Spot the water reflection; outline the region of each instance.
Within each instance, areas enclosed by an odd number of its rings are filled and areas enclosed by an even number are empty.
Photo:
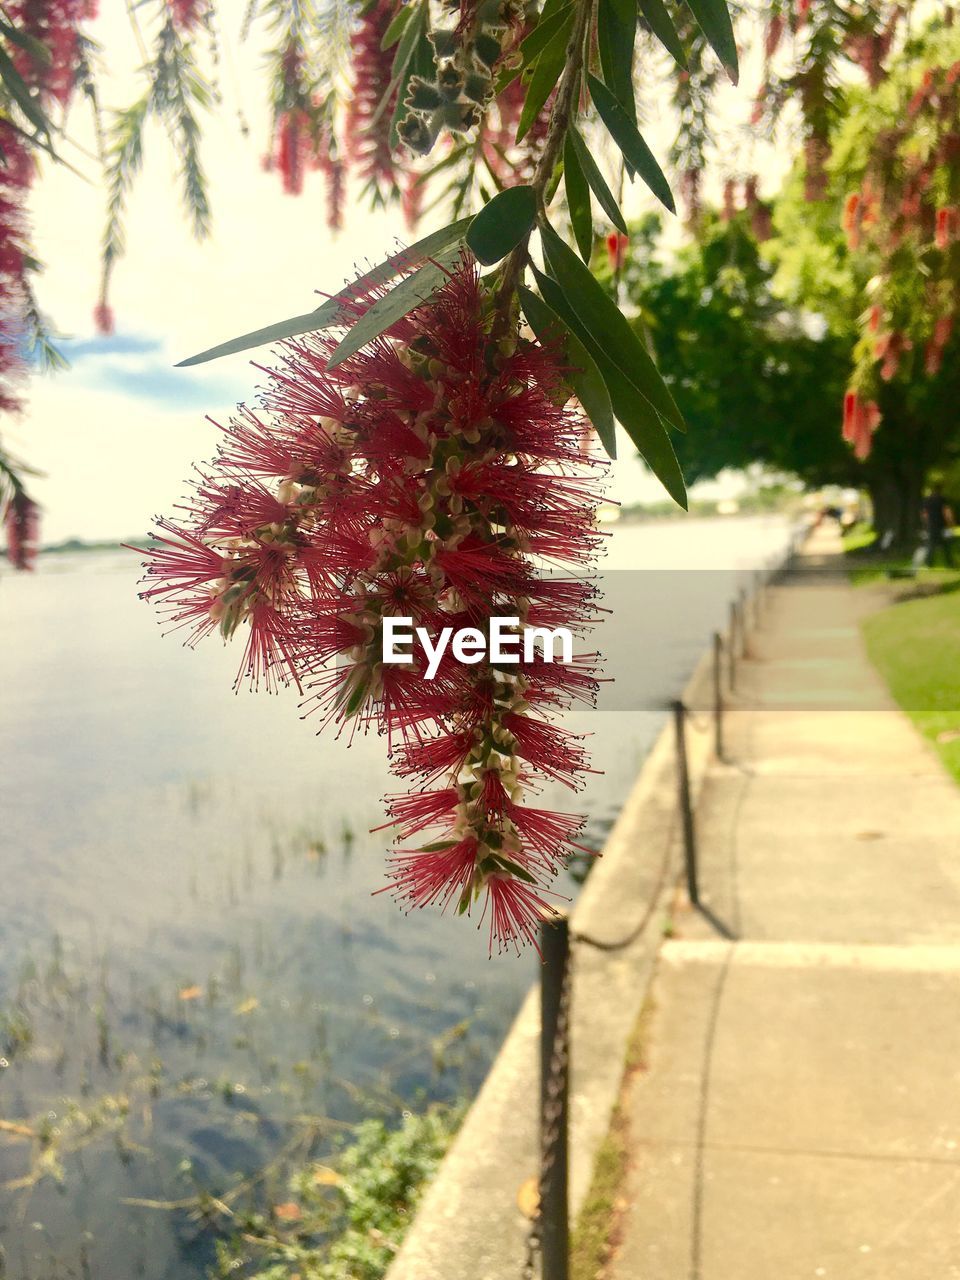
[[[194,1203],[199,1188],[223,1196],[283,1192],[283,1153],[331,1143],[355,1119],[474,1091],[535,971],[531,958],[488,957],[486,933],[427,911],[407,920],[377,889],[382,882],[381,795],[395,789],[376,738],[317,742],[291,695],[231,693],[235,654],[209,643],[193,654],[160,637],[150,611],[135,598],[136,568],[127,554],[100,553],[43,560],[38,575],[0,581],[0,759],[0,885],[0,1231],[9,1275],[21,1277],[201,1277],[211,1259],[210,1234],[195,1214],[155,1206]],[[652,706],[678,690],[730,594],[733,570],[771,554],[784,532],[780,521],[750,520],[697,529],[697,523],[623,529],[613,539],[612,568],[662,562],[732,570],[706,590],[701,575],[676,574],[677,608],[668,624],[648,615],[637,660],[648,709],[570,717],[589,733],[598,774],[574,804],[590,814],[589,839],[601,843],[662,719]],[[546,792],[544,800],[572,808],[570,797]],[[566,882],[574,894],[583,865]]]

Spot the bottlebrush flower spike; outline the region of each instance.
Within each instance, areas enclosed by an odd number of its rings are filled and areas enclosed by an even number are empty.
[[[396,105],[397,89],[391,91],[394,50],[381,48],[383,38],[396,10],[390,0],[376,0],[361,15],[351,43],[353,85],[346,120],[346,144],[348,157],[363,181],[371,183],[382,196],[396,190],[396,176],[390,142],[391,123]],[[381,102],[390,93],[389,102]]]
[[[846,393],[844,403],[843,438],[853,446],[855,456],[861,461],[868,457],[872,446],[872,436],[881,422],[881,415],[878,407],[874,401],[863,401],[856,392],[851,390]]]
[[[77,68],[78,30],[80,23],[91,17],[86,0],[14,0],[10,7],[9,17],[16,30],[40,42],[46,49],[47,57],[41,60],[25,47],[17,47],[13,52],[13,61],[18,71],[28,85],[53,98],[61,105],[66,105],[73,91]]]
[[[18,570],[33,570],[39,544],[39,506],[22,490],[18,490],[7,505],[4,520],[7,542],[7,553],[11,564]]]
[[[169,11],[174,25],[180,32],[187,33],[193,30],[199,23],[207,7],[207,0],[168,0]]]
[[[595,589],[588,574],[604,542],[595,525],[603,464],[589,452],[590,427],[570,401],[563,368],[554,352],[513,332],[492,332],[498,315],[473,263],[463,260],[431,299],[333,369],[326,367],[338,340],[324,331],[282,343],[256,409],[243,409],[225,429],[219,456],[202,475],[179,523],[160,521],[161,536],[147,563],[144,595],[195,639],[219,629],[226,638],[246,627],[250,638],[240,674],[254,683],[291,682],[307,691],[307,709],[340,733],[373,730],[386,737],[393,773],[412,782],[410,793],[389,798],[386,811],[403,847],[390,858],[387,887],[406,908],[436,905],[475,915],[489,928],[491,949],[535,943],[537,922],[551,912],[549,882],[575,844],[582,818],[528,805],[529,796],[545,778],[579,788],[588,767],[582,742],[553,721],[573,700],[592,702],[597,688],[595,655],[579,655],[571,663],[547,662],[538,647],[515,664],[493,663],[486,652],[468,664],[444,649],[432,671],[420,646],[403,665],[383,661],[386,619],[407,617],[431,635],[471,628],[489,642],[493,618],[507,618],[518,645],[530,628],[563,625],[579,636],[593,621]],[[356,302],[358,316],[376,298]]]
[[[629,244],[629,237],[620,232],[615,231],[608,234],[606,238],[606,246],[610,270],[615,273],[621,271],[625,263]]]

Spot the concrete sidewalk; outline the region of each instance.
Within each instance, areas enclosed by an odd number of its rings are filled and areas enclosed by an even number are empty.
[[[737,939],[720,940],[694,912],[678,913],[678,934],[662,948],[653,988],[645,1071],[634,1077],[626,1101],[632,1156],[617,1253],[609,1269],[610,1280],[947,1280],[960,1272],[960,792],[902,713],[893,707],[860,642],[859,619],[864,597],[838,571],[836,538],[821,532],[786,582],[773,590],[738,676],[736,708],[728,718],[728,763],[714,765],[706,779],[697,816],[703,899]]]

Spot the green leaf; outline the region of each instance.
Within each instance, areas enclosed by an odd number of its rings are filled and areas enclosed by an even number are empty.
[[[617,306],[588,269],[547,223],[541,223],[540,232],[546,262],[574,313],[608,359],[617,366],[630,382],[661,416],[681,431],[685,429],[682,416],[648,352]]]
[[[718,56],[734,84],[737,84],[739,75],[737,47],[731,19],[726,0],[687,0],[689,6],[708,41]]]
[[[614,226],[624,234],[629,234],[627,226],[617,203],[581,135],[572,125],[568,130],[567,138],[571,143],[587,181],[597,198],[601,206]]]
[[[520,142],[539,115],[561,75],[566,63],[566,55],[574,16],[572,6],[565,19],[537,58],[526,94],[516,134],[516,143]]]
[[[687,61],[685,52],[677,30],[662,0],[639,0],[640,12],[654,34],[683,69],[687,69]]]
[[[436,261],[428,262],[406,277],[388,293],[377,300],[352,324],[346,335],[330,357],[327,368],[335,368],[424,302],[449,279],[449,269],[459,258],[461,250],[459,245],[436,255]]]
[[[380,48],[385,51],[392,47],[400,38],[415,10],[415,5],[404,5],[397,12],[389,24],[382,38]]]
[[[49,66],[51,62],[51,53],[47,46],[40,40],[28,33],[19,30],[5,19],[0,16],[0,36],[21,48],[26,52],[41,66]]]
[[[672,214],[676,212],[676,206],[668,183],[658,163],[634,124],[608,87],[588,72],[588,80],[591,96],[603,122],[623,154],[626,161],[639,174],[650,189]]]
[[[583,341],[593,358],[607,390],[614,414],[624,427],[646,463],[678,504],[687,510],[686,491],[682,474],[661,416],[614,363],[583,326],[557,282],[541,273],[534,266],[533,270],[539,288],[552,309]]]
[[[411,246],[400,250],[314,310],[247,333],[179,362],[176,367],[189,367],[269,343],[309,332],[348,324],[355,313],[352,304],[361,295],[453,246],[460,246],[473,218],[463,218],[425,237]]]
[[[689,509],[683,475],[667,429],[659,415],[639,396],[631,383],[613,365],[603,364],[602,369],[615,415],[650,469],[663,485],[667,492],[684,510]]]
[[[391,81],[396,81],[402,78],[420,37],[427,25],[427,13],[426,4],[422,1],[413,7],[410,17],[404,24],[391,69]]]
[[[545,345],[560,340],[571,370],[570,381],[585,412],[594,426],[604,447],[611,458],[616,458],[615,425],[610,397],[602,375],[595,361],[581,341],[543,299],[524,286],[520,286],[519,293],[524,315],[541,344]]]
[[[520,44],[519,48],[524,66],[530,65],[560,29],[572,21],[573,7],[571,3],[566,3],[548,16],[545,10],[535,28]]]
[[[474,218],[466,235],[466,243],[483,265],[490,266],[500,261],[528,235],[535,223],[537,212],[537,194],[531,186],[517,185],[506,189],[494,196]]]
[[[572,19],[572,4],[563,0],[547,0],[542,9],[536,26],[519,45],[521,59],[518,66],[504,67],[499,74],[495,83],[494,94],[498,97],[514,80],[528,72],[533,63],[552,37],[564,23]]]
[[[568,209],[574,234],[581,255],[587,264],[591,260],[593,245],[593,230],[590,191],[569,132],[564,142],[564,178]]]
[[[636,110],[633,80],[633,68],[634,48],[637,24],[637,0],[599,0],[597,14],[597,34],[600,63],[604,79],[631,120],[636,123]]]
[[[49,137],[53,127],[4,48],[0,44],[0,78],[4,87],[16,101],[27,118],[37,131]]]

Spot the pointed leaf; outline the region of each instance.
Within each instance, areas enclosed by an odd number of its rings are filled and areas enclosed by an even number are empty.
[[[38,132],[50,137],[53,127],[43,110],[38,99],[31,91],[6,51],[0,45],[0,78],[4,87],[17,103],[24,114]]]
[[[499,74],[495,84],[494,94],[498,95],[529,68],[553,36],[564,24],[572,19],[572,3],[548,4],[544,6],[535,28],[519,45],[521,60],[518,66],[504,68]]]
[[[588,80],[591,96],[603,122],[623,154],[626,161],[639,174],[650,189],[672,214],[676,212],[676,206],[668,183],[658,163],[634,124],[608,87],[588,73]]]
[[[624,427],[646,463],[678,504],[687,510],[687,496],[682,474],[662,419],[654,408],[637,390],[583,327],[557,282],[541,273],[534,266],[533,271],[541,292],[551,308],[583,342],[593,358],[606,387],[614,414]]]
[[[639,0],[640,12],[654,34],[684,70],[687,66],[686,55],[677,30],[662,0]]]
[[[730,14],[726,0],[687,0],[688,4],[708,41],[718,56],[734,84],[737,84],[739,75],[737,47]]]
[[[327,368],[334,368],[391,327],[411,311],[421,305],[449,279],[450,269],[459,258],[461,250],[458,245],[436,256],[436,260],[426,263],[404,279],[388,293],[373,303],[351,327],[328,361]]]
[[[523,312],[532,330],[543,345],[560,340],[571,370],[570,381],[584,411],[594,426],[603,446],[611,458],[616,458],[615,422],[609,394],[602,376],[593,358],[580,340],[548,305],[543,299],[522,285],[519,291]]]
[[[537,194],[531,186],[517,185],[502,191],[486,204],[473,220],[466,236],[466,243],[481,263],[488,266],[497,263],[528,236],[535,222],[537,213]]]
[[[523,66],[530,65],[560,29],[572,21],[573,7],[571,3],[562,5],[549,15],[545,9],[536,27],[520,44],[519,48],[523,59]]]
[[[615,198],[609,188],[581,135],[572,125],[568,131],[567,138],[575,151],[578,160],[589,185],[607,216],[616,228],[624,234],[628,234],[628,228]]]
[[[574,235],[581,255],[587,264],[591,260],[593,245],[593,230],[590,191],[570,136],[569,131],[564,142],[564,178],[568,210]]]
[[[547,266],[559,284],[570,307],[610,361],[615,364],[629,381],[662,416],[681,431],[685,430],[682,416],[649,354],[617,306],[588,269],[547,223],[541,223],[540,234]]]
[[[421,34],[425,28],[427,17],[425,4],[421,2],[413,10],[409,19],[404,24],[392,65],[391,70],[391,80],[396,80],[401,77],[406,69]]]
[[[637,0],[599,0],[597,12],[597,34],[600,63],[604,79],[631,120],[636,124],[636,108],[633,81],[633,68],[634,48],[637,24]]]
[[[454,245],[460,244],[473,218],[463,218],[425,237],[411,246],[400,250],[314,310],[247,333],[179,362],[175,367],[189,367],[269,343],[309,332],[348,324],[355,315],[356,299],[377,286],[385,283]]]
[[[601,366],[615,414],[646,463],[668,493],[685,511],[689,508],[683,475],[667,429],[659,415],[649,407],[628,380],[610,363]]]
[[[389,24],[382,38],[380,46],[382,51],[389,49],[400,39],[403,32],[415,11],[414,5],[405,5],[400,8]]]
[[[570,12],[537,58],[526,94],[516,134],[516,143],[520,142],[539,115],[564,69],[574,14],[572,5]]]

